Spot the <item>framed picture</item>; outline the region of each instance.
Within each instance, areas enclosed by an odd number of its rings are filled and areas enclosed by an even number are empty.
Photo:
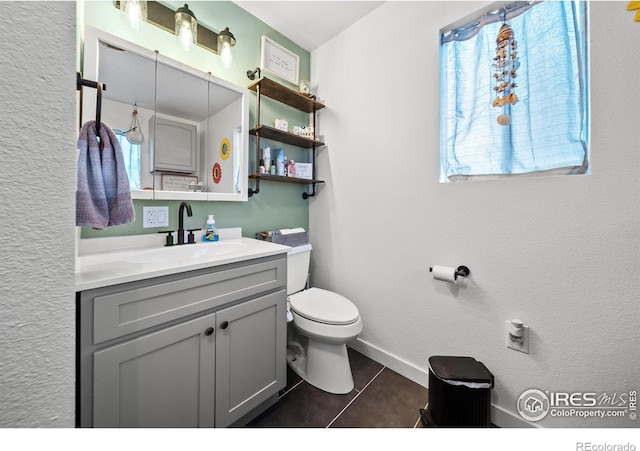
[[[171,191],[190,191],[189,186],[192,182],[194,185],[194,192],[195,190],[195,186],[198,182],[198,177],[196,176],[181,175],[171,174],[161,174],[161,189]]]
[[[299,73],[299,56],[267,37],[263,35],[261,45],[261,70],[275,75],[297,86]]]

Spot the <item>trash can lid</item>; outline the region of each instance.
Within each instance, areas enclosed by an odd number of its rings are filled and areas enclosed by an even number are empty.
[[[465,385],[474,388],[493,388],[493,375],[485,366],[485,365],[471,357],[459,356],[433,356],[429,358],[430,369],[437,377],[453,385]]]

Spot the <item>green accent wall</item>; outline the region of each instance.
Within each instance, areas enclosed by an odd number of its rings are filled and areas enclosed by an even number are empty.
[[[223,69],[219,56],[199,47],[184,53],[178,46],[174,35],[147,23],[139,30],[132,30],[123,19],[123,13],[114,7],[114,1],[80,1],[78,3],[78,32],[83,34],[84,26],[92,26],[151,50],[157,50],[162,54],[203,71],[208,72],[237,85],[247,87],[251,82],[246,75],[246,71],[260,66],[261,36],[266,35],[299,56],[299,78],[308,80],[310,72],[310,54],[275,30],[233,3],[226,1],[192,2],[188,5],[200,23],[216,32],[228,26],[238,42],[234,48],[233,64],[230,69]],[[185,219],[185,228],[205,227],[208,214],[215,214],[217,226],[221,228],[232,227],[243,227],[243,236],[254,237],[256,232],[287,227],[302,227],[309,229],[309,200],[304,200],[301,195],[309,188],[305,185],[262,181],[259,193],[245,202],[219,202],[189,201],[194,215]],[[156,233],[160,230],[177,230],[179,201],[164,201],[134,200],[136,221],[130,224],[110,227],[102,231],[84,227],[81,231],[81,238],[108,237]],[[272,125],[275,117],[286,117],[291,125],[308,124],[308,115],[268,100],[262,102],[261,119],[262,124]],[[149,205],[169,205],[169,228],[142,228],[142,207]],[[289,159],[308,161],[308,151],[262,139],[260,147],[283,148]],[[255,137],[249,137],[249,173],[255,172]],[[256,103],[255,94],[251,92],[249,124],[252,128],[256,122]],[[82,48],[83,36],[79,36],[78,43],[80,57],[78,70],[82,71]],[[173,9],[183,6],[184,2],[160,2]],[[274,76],[269,77],[295,90],[294,86]],[[254,181],[250,180],[248,186],[255,187]]]

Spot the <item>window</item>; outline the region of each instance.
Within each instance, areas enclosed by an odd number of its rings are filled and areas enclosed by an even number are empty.
[[[532,175],[553,173],[583,174],[588,172],[589,141],[589,117],[587,43],[587,2],[569,1],[544,1],[501,4],[494,10],[461,27],[451,28],[441,33],[440,55],[441,89],[440,160],[440,182],[520,175]],[[496,66],[499,32],[505,22],[513,30],[516,71],[512,90],[517,96],[517,103],[494,107],[496,87],[500,74]],[[497,117],[503,112],[511,116],[508,125],[498,124]]]
[[[124,134],[124,132],[120,130],[114,130],[121,148],[129,180],[130,190],[140,190],[140,145],[130,143]]]

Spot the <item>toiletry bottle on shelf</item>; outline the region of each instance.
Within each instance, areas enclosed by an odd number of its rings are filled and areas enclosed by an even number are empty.
[[[207,225],[205,234],[203,237],[204,241],[218,241],[219,237],[215,223],[215,219],[213,214],[208,215]]]
[[[278,149],[276,160],[276,175],[280,176],[284,176],[285,174],[285,168],[284,170],[285,161],[284,150],[282,149]]]
[[[270,147],[265,147],[267,148],[262,149],[262,159],[264,162],[265,173],[269,174],[271,173],[271,169],[270,169],[272,165],[271,162],[272,160]]]
[[[270,174],[272,175],[276,175],[276,169],[275,160],[272,160],[271,163],[270,170]]]

